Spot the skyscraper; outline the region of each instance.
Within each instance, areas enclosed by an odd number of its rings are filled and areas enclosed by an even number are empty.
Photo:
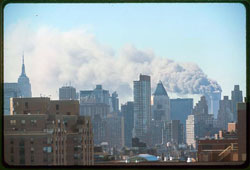
[[[134,130],[134,134],[133,136],[138,138],[143,142],[149,143],[149,137],[147,136],[149,132],[151,117],[151,89],[150,76],[140,74],[140,78],[139,81],[134,81]]]
[[[10,98],[19,97],[21,96],[21,93],[18,83],[4,83],[4,115],[6,115],[10,113]]]
[[[167,93],[161,81],[157,84],[157,85],[156,89],[153,95],[154,96],[153,101],[153,119],[155,120],[170,121],[170,101]]]
[[[24,97],[32,97],[31,89],[31,85],[29,81],[29,79],[26,75],[25,68],[24,60],[24,56],[23,54],[22,63],[22,70],[21,74],[18,79],[18,84],[21,91],[21,96]]]
[[[191,98],[184,98],[182,99],[178,98],[176,99],[170,99],[170,114],[171,120],[180,120],[184,127],[184,140],[186,136],[186,120],[191,113],[192,113],[193,105],[193,99]]]
[[[216,120],[217,118],[219,107],[219,102],[221,99],[221,92],[219,91],[214,91],[214,92],[207,94],[205,94],[206,99],[208,107],[208,113],[213,115]]]
[[[239,85],[235,85],[234,88],[234,89],[231,93],[232,107],[233,117],[233,121],[237,121],[237,108],[236,110],[237,103],[239,103],[243,102],[242,90],[241,92]]]
[[[59,89],[59,100],[74,100],[78,99],[76,97],[76,89],[74,87],[70,86],[64,86],[60,88]]]
[[[208,107],[205,96],[201,96],[200,100],[195,106],[193,110],[193,112],[195,123],[195,136],[200,138],[203,137],[211,135],[211,134],[213,130],[213,115],[209,114],[208,113]]]
[[[122,115],[124,118],[124,134],[125,142],[125,146],[130,147],[132,146],[132,133],[134,126],[134,103],[132,102],[127,102],[127,103],[121,106],[121,109]]]
[[[222,129],[225,130],[227,129],[228,122],[229,123],[233,121],[233,114],[231,110],[232,106],[232,102],[233,101],[229,100],[228,96],[224,96],[223,100],[220,100],[220,106],[218,114],[218,122],[219,122],[217,126]]]
[[[26,75],[24,61],[24,56],[23,54],[22,63],[22,70],[21,74],[18,79],[18,83],[15,82],[11,83],[4,83],[4,114],[9,114],[10,112],[10,98],[13,97],[31,97],[32,95],[31,90],[31,86],[29,80],[29,79]]]
[[[189,115],[187,120],[186,121],[186,142],[188,146],[190,146],[194,148],[196,148],[195,133],[195,122],[194,115]]]
[[[113,92],[111,98],[110,96],[111,102],[111,109],[112,107],[111,112],[115,112],[118,113],[119,111],[119,101],[117,92],[115,92],[117,91]]]

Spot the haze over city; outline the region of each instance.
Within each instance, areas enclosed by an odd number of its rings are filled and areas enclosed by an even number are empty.
[[[54,4],[29,4],[9,3],[4,9],[4,93],[3,97],[4,145],[4,160],[8,165],[69,166],[112,165],[116,166],[127,165],[161,165],[168,166],[185,165],[243,165],[247,160],[246,119],[246,65],[246,12],[244,6],[239,3],[112,3]]]
[[[222,95],[228,95],[235,84],[240,84],[245,97],[245,53],[246,49],[245,34],[245,7],[240,4],[187,4],[182,4],[8,4],[4,10],[4,65],[4,82],[14,82],[20,74],[21,58],[24,53],[27,74],[32,82],[32,90],[33,96],[50,96],[54,99],[58,99],[58,88],[63,85],[70,84],[79,90],[86,89],[93,89],[96,84],[102,84],[105,89],[118,92],[121,103],[132,100],[133,86],[132,82],[137,79],[139,73],[150,75],[152,80],[152,92],[156,87],[156,83],[161,80],[171,98],[182,97],[194,97],[195,104],[203,92],[222,90]]]

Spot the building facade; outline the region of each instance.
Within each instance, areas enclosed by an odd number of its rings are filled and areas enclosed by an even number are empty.
[[[22,69],[21,74],[18,79],[18,82],[16,83],[4,83],[4,115],[8,115],[10,112],[10,98],[19,97],[31,97],[32,95],[31,89],[31,85],[28,77],[27,76],[25,70],[24,57],[23,55],[22,62]]]
[[[192,148],[196,148],[195,130],[195,120],[194,115],[189,115],[187,120],[186,121],[186,144]]]
[[[239,85],[236,85],[235,84],[234,89],[231,93],[232,107],[233,117],[233,121],[237,121],[237,103],[242,103],[243,101],[242,91],[240,89]]]
[[[4,159],[8,165],[94,165],[93,148],[93,140],[92,125],[89,117],[79,116],[79,105],[78,101],[59,101],[61,100],[52,101],[48,98],[13,98],[11,108],[12,114],[4,116]]]
[[[60,88],[59,89],[59,100],[76,100],[77,98],[76,93],[76,89],[74,87],[70,86],[64,86]]]
[[[124,118],[124,137],[125,146],[130,147],[132,147],[132,137],[133,137],[132,133],[134,126],[134,102],[127,102],[126,104],[122,105],[121,106],[121,111],[122,115]]]
[[[148,136],[150,132],[150,122],[152,118],[151,113],[151,87],[150,76],[144,75],[140,75],[139,81],[134,81],[134,89],[133,93],[134,99],[134,125],[133,136],[138,138],[142,141],[148,143],[150,143]]]
[[[234,119],[232,109],[231,111],[232,106],[232,102],[233,101],[229,100],[228,96],[224,96],[223,100],[220,100],[220,108],[218,114],[218,122],[220,122],[216,125],[221,129],[226,130],[227,128],[228,123],[233,121]]]

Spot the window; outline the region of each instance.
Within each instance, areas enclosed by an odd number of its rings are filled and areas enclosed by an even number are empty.
[[[30,138],[30,143],[33,144],[34,144],[34,138]]]
[[[14,140],[12,139],[10,139],[10,144],[14,144]]]
[[[28,108],[28,102],[25,102],[25,108]]]
[[[33,119],[32,121],[31,119],[31,124],[34,125],[36,125],[37,121],[38,120]]]
[[[56,104],[56,110],[59,110],[59,106],[60,105]]]
[[[14,157],[15,156],[11,155],[10,160],[12,162],[14,162]]]
[[[10,153],[14,153],[14,149],[15,148],[11,147]]]
[[[12,125],[16,125],[16,120],[10,120],[10,124]]]
[[[32,146],[30,149],[32,153],[34,152],[34,148]]]
[[[25,124],[25,120],[21,120],[21,124],[24,125]]]

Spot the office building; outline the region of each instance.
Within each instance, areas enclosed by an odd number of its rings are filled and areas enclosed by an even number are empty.
[[[150,129],[150,122],[152,118],[151,113],[151,89],[150,76],[140,74],[140,76],[139,81],[134,81],[134,87],[133,91],[134,97],[134,128],[133,132],[134,134],[133,136],[138,138],[143,142],[150,143],[148,136]]]
[[[246,161],[247,153],[247,120],[247,104],[245,103],[238,103],[236,107],[237,112],[238,116],[238,122],[237,126],[238,130],[237,129],[238,137],[238,142],[239,150],[238,148],[239,161]]]
[[[212,135],[214,133],[213,122],[214,122],[213,115],[209,114],[208,113],[208,107],[205,96],[201,96],[201,98],[195,106],[193,110],[193,112],[195,123],[195,134],[196,138],[200,138]]]
[[[217,119],[219,107],[219,102],[221,99],[221,92],[219,91],[216,91],[206,94],[203,95],[207,98],[206,99],[208,107],[208,114],[212,114],[213,115],[215,119]]]
[[[87,165],[94,165],[93,148],[93,138],[91,121],[89,117],[79,116],[79,102],[72,100],[51,100],[48,98],[12,98],[11,103],[11,115],[4,116],[4,159],[8,165]]]
[[[161,81],[157,84],[157,86],[155,92],[153,94],[153,104],[152,108],[153,112],[153,119],[157,121],[170,121],[170,101],[167,93]]]
[[[237,121],[237,103],[242,103],[243,101],[242,91],[240,89],[239,85],[236,85],[235,84],[234,89],[231,93],[232,107],[233,117],[233,121]]]
[[[18,79],[18,84],[21,91],[21,96],[24,97],[32,97],[31,89],[31,85],[25,71],[24,57],[23,55],[22,66],[22,70],[21,74]]]
[[[194,115],[189,115],[187,120],[186,121],[186,143],[189,147],[190,145],[190,148],[196,148],[195,130],[195,120]]]
[[[18,79],[18,82],[8,83],[4,83],[4,114],[6,115],[10,113],[10,98],[13,97],[30,97],[32,96],[31,89],[31,85],[25,71],[24,57],[23,55],[22,62],[22,69],[21,74]]]
[[[21,97],[21,91],[19,87],[18,83],[4,83],[4,115],[6,115],[10,114],[10,98]]]
[[[227,128],[228,123],[233,121],[233,114],[231,110],[232,106],[232,102],[233,101],[229,100],[228,96],[224,96],[223,100],[220,100],[220,108],[218,114],[218,122],[220,122],[216,125],[221,129],[224,130],[228,129]]]
[[[113,92],[110,98],[111,102],[110,107],[111,105],[111,107],[110,111],[113,112],[118,113],[119,111],[119,100],[117,92],[115,92],[117,91]]]
[[[126,104],[122,105],[121,106],[121,111],[122,115],[124,118],[124,137],[125,146],[130,147],[132,146],[132,133],[134,126],[134,103],[132,102],[127,102]]]
[[[70,86],[64,86],[60,88],[59,89],[59,100],[76,100],[77,98],[76,93],[76,89],[74,87]]]

